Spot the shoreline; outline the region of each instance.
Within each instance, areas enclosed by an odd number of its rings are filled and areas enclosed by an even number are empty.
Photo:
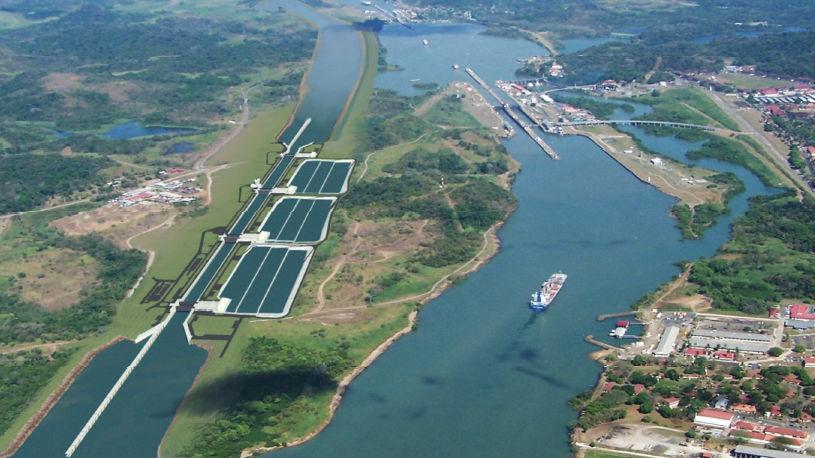
[[[120,342],[130,340],[123,336],[116,336],[111,340],[88,352],[84,355],[78,364],[74,366],[59,385],[46,399],[37,410],[33,416],[29,418],[20,430],[14,437],[7,448],[0,452],[0,458],[8,458],[17,453],[34,431],[47,416],[55,405],[59,402],[62,397],[84,371],[97,355]]]
[[[455,279],[467,276],[478,270],[500,252],[501,242],[496,233],[506,222],[517,207],[517,205],[511,208],[502,220],[496,223],[484,232],[485,245],[475,256],[461,267],[465,269],[459,273],[455,271],[440,280],[439,287],[430,290],[419,302],[419,306],[408,314],[408,324],[396,332],[378,346],[358,365],[349,373],[341,379],[329,403],[329,410],[327,418],[308,434],[286,445],[270,447],[258,446],[245,449],[241,452],[240,458],[250,458],[256,455],[299,446],[306,443],[321,433],[333,420],[337,410],[349,385],[366,370],[397,341],[404,336],[412,332],[415,328],[422,306],[437,298],[455,283],[453,275],[456,275]],[[494,248],[488,253],[483,252],[491,246]]]

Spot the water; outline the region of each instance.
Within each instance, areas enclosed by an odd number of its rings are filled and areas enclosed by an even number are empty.
[[[138,458],[156,455],[162,439],[180,403],[206,358],[206,350],[188,345],[181,325],[187,313],[179,313],[172,320],[75,453],[76,458],[98,458],[115,456],[119,458]],[[281,136],[282,141],[290,141],[307,117],[313,118],[311,124],[294,148],[310,142],[322,142],[328,139],[341,112],[358,79],[362,60],[360,35],[352,27],[318,15],[294,0],[280,0],[263,5],[271,9],[281,6],[302,16],[321,28],[316,61],[307,78],[307,92],[296,112],[292,123]],[[118,345],[100,354],[65,394],[16,456],[37,458],[63,456],[64,452],[140,347],[131,343]],[[128,138],[169,133],[143,128],[134,122],[116,127],[112,138]]]
[[[503,38],[482,34],[484,27],[468,24],[417,24],[412,31],[402,26],[386,26],[380,34],[380,39],[388,51],[387,61],[404,69],[400,71],[380,73],[377,79],[377,87],[394,90],[404,95],[418,95],[425,92],[412,87],[414,82],[434,82],[443,86],[453,81],[466,80],[472,82],[463,70],[467,67],[471,67],[487,81],[498,79],[515,79],[515,69],[519,67],[518,58],[545,54],[545,50],[531,41]],[[460,64],[460,70],[453,70],[452,64]],[[422,45],[422,38],[430,41],[428,46]]]
[[[164,154],[167,155],[188,153],[194,151],[195,147],[195,144],[188,142],[178,142],[175,143],[165,150]]]
[[[276,452],[272,457],[438,457],[461,456],[570,457],[567,424],[576,417],[566,400],[593,385],[601,368],[586,356],[595,349],[582,339],[587,335],[606,336],[610,322],[596,322],[597,314],[628,310],[629,305],[678,273],[677,261],[711,255],[728,239],[730,222],[745,211],[748,196],[771,192],[744,169],[715,161],[700,161],[700,165],[737,174],[745,182],[747,191],[731,201],[732,212],[724,217],[699,240],[682,241],[668,210],[676,200],[639,181],[586,138],[547,136],[546,140],[561,154],[561,161],[551,161],[527,136],[519,135],[504,143],[523,168],[512,188],[520,204],[500,232],[501,252],[481,269],[425,306],[417,331],[400,340],[351,385],[331,425],[304,446]],[[429,41],[445,43],[444,49],[478,49],[481,54],[467,59],[442,52],[422,52],[414,43],[429,35],[427,25],[413,32],[387,27],[381,37],[390,61],[406,71],[381,75],[376,85],[407,94],[415,93],[408,80],[422,74],[423,81],[443,84],[452,79],[448,66],[454,57],[462,64],[473,65],[487,82],[513,74],[515,65],[502,66],[488,62],[513,62],[525,42],[509,47],[471,44],[472,34],[460,32],[472,26],[445,26]],[[536,285],[557,269],[569,273],[569,281],[551,308],[543,314],[530,314],[525,304]],[[633,127],[629,129],[651,148],[678,159],[699,145],[669,137],[653,137]],[[429,68],[444,69],[434,78]],[[633,116],[648,108],[639,106]]]
[[[193,133],[197,130],[190,128],[180,128],[156,126],[144,126],[137,122],[133,121],[116,125],[112,127],[104,134],[106,138],[114,140],[124,140],[145,137],[163,135],[175,136],[180,135],[188,135]]]

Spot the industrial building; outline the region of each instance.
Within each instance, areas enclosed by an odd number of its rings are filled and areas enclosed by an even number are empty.
[[[730,427],[734,419],[734,414],[732,413],[721,410],[709,408],[704,408],[697,413],[693,421],[696,425],[707,428],[725,429]]]
[[[691,347],[716,349],[737,350],[741,352],[762,354],[767,352],[773,345],[774,337],[771,335],[746,332],[735,332],[704,329],[694,331],[689,341]]]
[[[659,344],[654,352],[654,356],[661,357],[667,357],[675,351],[677,338],[678,338],[680,328],[676,326],[668,326],[665,330],[661,337]]]
[[[804,458],[811,457],[811,455],[803,455],[798,453],[766,449],[743,445],[738,445],[733,452],[733,456],[736,458]]]

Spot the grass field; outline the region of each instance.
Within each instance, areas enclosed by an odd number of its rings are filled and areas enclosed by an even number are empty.
[[[681,88],[660,92],[658,96],[648,95],[636,97],[634,101],[647,104],[653,107],[654,112],[642,118],[646,119],[657,119],[666,121],[683,122],[705,125],[712,125],[738,131],[738,125],[711,100],[699,90],[694,88]]]
[[[717,76],[718,82],[731,84],[740,89],[756,89],[768,87],[792,87],[792,83],[786,80],[780,80],[773,78],[758,76],[753,76],[744,74],[730,73]]]
[[[623,453],[617,453],[605,451],[591,450],[587,450],[585,454],[585,458],[630,458],[631,455],[621,454]]]

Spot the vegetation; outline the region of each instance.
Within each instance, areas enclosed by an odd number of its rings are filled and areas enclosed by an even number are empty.
[[[67,197],[76,192],[84,190],[93,185],[103,184],[104,177],[97,175],[99,171],[111,165],[112,161],[106,158],[80,156],[76,157],[68,157],[56,154],[40,155],[10,155],[0,159],[0,213],[18,212],[42,206],[48,199],[57,196]]]
[[[32,2],[4,1],[3,11],[26,18],[16,27],[0,30],[0,53],[11,57],[0,62],[0,156],[4,165],[0,174],[13,167],[15,171],[32,171],[35,181],[22,188],[19,178],[2,182],[8,185],[0,190],[0,212],[31,209],[52,195],[65,195],[97,184],[96,171],[114,164],[97,157],[57,157],[56,152],[133,155],[132,162],[162,162],[182,160],[165,156],[181,135],[195,149],[208,141],[224,125],[223,119],[239,112],[243,100],[239,88],[244,88],[255,109],[296,96],[303,71],[303,64],[315,42],[316,33],[302,22],[292,21],[285,13],[256,11],[237,20],[241,11],[253,10],[248,1],[232,7],[230,15],[211,6],[192,10],[183,3],[151,10],[149,1],[136,6],[125,0],[104,0],[97,3],[40,1]],[[106,132],[113,126],[128,120],[149,127],[170,126],[166,133],[135,138],[110,138]],[[48,185],[53,191],[46,191],[43,164],[51,163],[53,176]],[[9,197],[19,189],[21,194],[16,200]]]
[[[253,337],[241,353],[241,372],[219,380],[208,386],[198,387],[195,396],[204,396],[220,389],[219,385],[235,390],[237,400],[221,420],[205,425],[198,434],[197,440],[181,455],[193,457],[214,457],[239,456],[242,450],[258,443],[264,443],[268,446],[282,445],[281,438],[284,432],[275,422],[270,424],[269,419],[281,415],[301,401],[303,397],[314,396],[326,391],[333,392],[339,376],[351,366],[347,342],[333,342],[328,345],[312,346],[295,345],[270,337]]]
[[[616,109],[621,109],[629,114],[634,111],[634,107],[626,103],[618,103],[609,101],[601,100],[595,97],[577,95],[567,92],[551,92],[550,96],[558,102],[565,103],[590,111],[596,117],[602,119],[610,119]]]
[[[636,97],[634,101],[652,106],[652,112],[638,118],[664,121],[681,122],[702,125],[718,125],[734,131],[739,131],[738,125],[726,114],[708,97],[695,88],[679,88],[661,92],[655,91],[648,95]]]
[[[137,250],[122,250],[100,236],[68,237],[48,226],[48,217],[32,217],[26,222],[16,222],[0,239],[4,243],[24,244],[27,251],[43,250],[50,247],[67,249],[87,254],[99,264],[97,281],[82,292],[79,304],[60,311],[46,311],[38,305],[24,302],[14,290],[15,277],[4,277],[0,283],[0,343],[7,345],[21,342],[75,339],[99,331],[109,324],[115,311],[115,305],[123,299],[141,273],[147,257]]]
[[[61,366],[65,364],[70,352],[60,351],[47,355],[37,350],[4,354],[0,354],[0,433],[5,432],[10,426],[15,417],[27,406],[31,403],[33,397],[48,381]]]
[[[701,293],[713,299],[713,306],[720,309],[735,310],[753,314],[762,314],[783,298],[798,298],[811,301],[815,296],[815,283],[812,279],[815,271],[815,203],[809,200],[799,201],[789,193],[775,196],[753,198],[746,214],[737,220],[733,227],[732,238],[721,250],[722,256],[701,260],[694,264],[690,277],[691,282],[698,285]]]

